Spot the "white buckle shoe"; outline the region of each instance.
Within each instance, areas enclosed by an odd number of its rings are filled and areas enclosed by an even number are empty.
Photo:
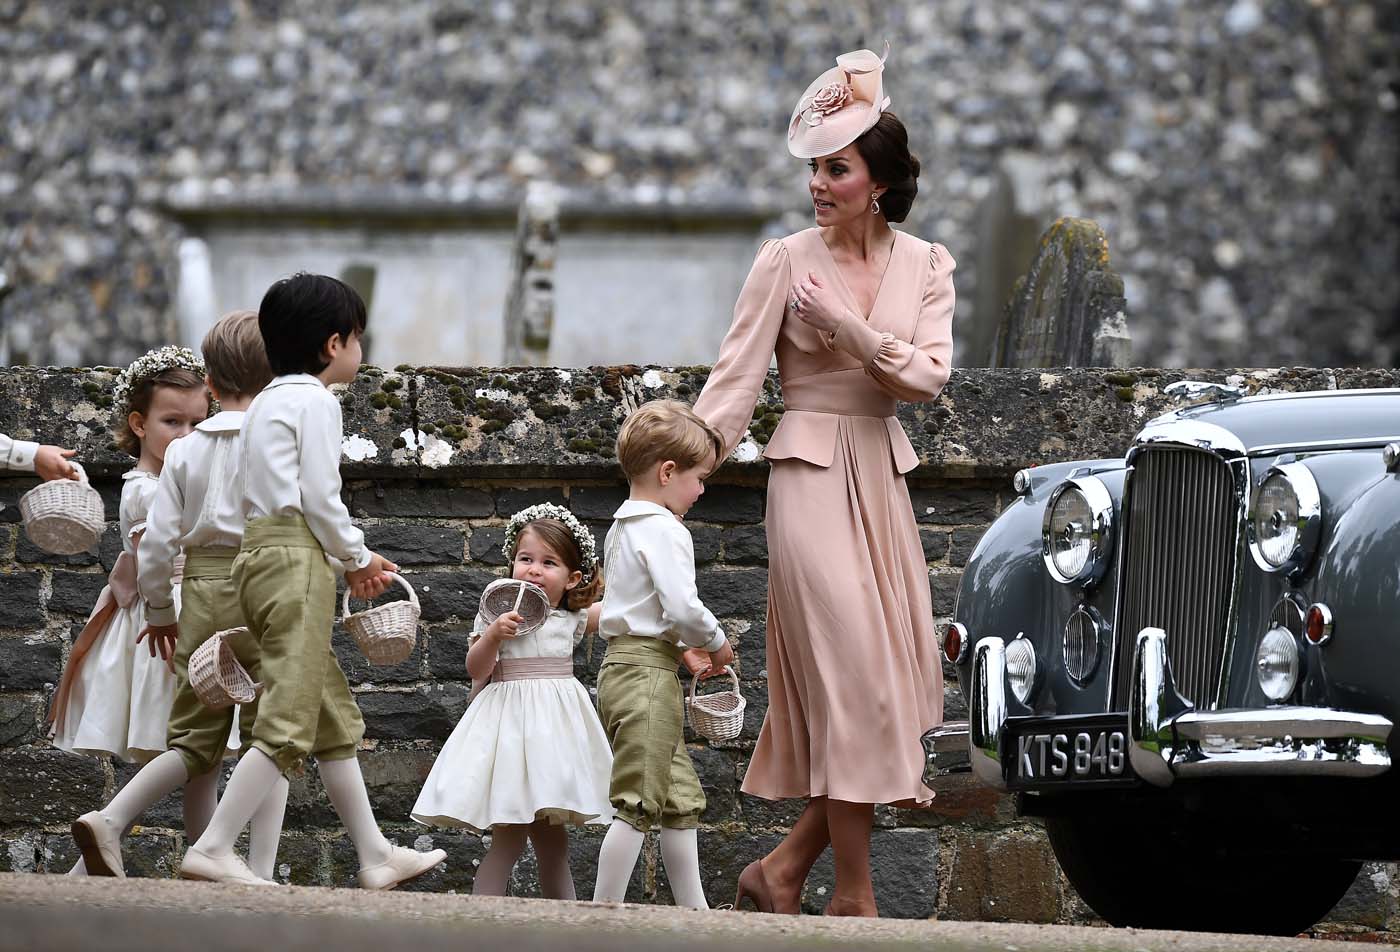
[[[225,857],[211,856],[193,847],[189,847],[181,862],[179,872],[181,878],[191,880],[261,886],[278,885],[274,882],[257,877],[242,859],[235,854]]]
[[[361,888],[375,890],[390,890],[401,884],[424,874],[444,861],[447,855],[441,848],[422,853],[405,847],[391,846],[390,858],[383,863],[359,870],[358,879]]]
[[[126,877],[121,850],[121,830],[114,829],[110,821],[100,811],[91,811],[73,822],[70,829],[75,842],[81,852],[87,874],[93,876]]]

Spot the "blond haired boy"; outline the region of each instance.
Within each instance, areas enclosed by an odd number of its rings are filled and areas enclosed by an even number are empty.
[[[254,311],[241,309],[224,316],[209,330],[202,343],[207,386],[221,407],[220,412],[198,424],[192,433],[170,444],[142,542],[137,584],[146,603],[147,627],[137,640],[149,638],[150,652],[172,660],[179,683],[169,719],[166,751],[145,765],[103,810],[86,813],[71,825],[89,875],[125,876],[119,842],[124,831],[161,798],[182,787],[187,838],[194,840],[202,834],[215,808],[218,772],[233,725],[234,709],[212,710],[201,703],[187,680],[189,655],[217,631],[245,625],[231,570],[243,536],[241,460],[244,410],[272,378]],[[271,880],[288,789],[284,780],[267,798],[253,819],[250,840],[251,865],[261,879]],[[234,645],[241,662],[257,679],[259,663],[257,643],[245,638]],[[185,556],[178,620],[175,602],[176,560],[183,550]],[[241,707],[242,737],[247,740],[257,702]]]
[[[598,633],[609,642],[598,683],[598,709],[614,753],[609,795],[616,816],[601,846],[594,901],[622,901],[647,830],[659,825],[663,862],[677,905],[708,908],[700,878],[696,829],[706,801],[684,743],[683,693],[676,671],[683,658],[694,674],[717,673],[734,660],[733,650],[715,616],[702,604],[696,588],[693,542],[681,520],[704,491],[703,481],[718,465],[722,442],[720,434],[679,401],[652,401],[630,415],[619,434],[617,453],[630,487],[629,499],[616,511],[604,550],[609,583],[602,605]]]

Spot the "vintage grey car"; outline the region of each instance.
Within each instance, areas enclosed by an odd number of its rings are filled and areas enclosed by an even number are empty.
[[[1098,914],[1114,924],[1292,935],[1324,917],[1351,885],[1363,861],[1400,859],[1400,783],[1392,769],[1392,724],[1400,715],[1400,390],[1338,391],[1248,397],[1221,385],[1184,382],[1173,386],[1186,405],[1147,424],[1121,459],[1088,460],[1025,469],[1015,476],[1016,499],[984,534],[969,561],[944,647],[968,699],[969,722],[948,724],[924,737],[932,774],[960,746],[980,781],[1015,793],[1022,814],[1043,817],[1057,859],[1079,893]]]

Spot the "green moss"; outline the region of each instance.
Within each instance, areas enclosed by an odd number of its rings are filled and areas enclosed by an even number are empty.
[[[409,372],[413,369],[411,365],[407,364],[401,364],[394,367],[395,371],[401,373],[405,372]]]
[[[442,428],[442,438],[458,441],[465,439],[468,434],[468,430],[463,426],[456,424],[451,424]]]
[[[101,386],[95,382],[87,381],[82,384],[82,390],[89,395],[96,394],[101,392]]]
[[[677,385],[674,392],[679,396],[688,396],[694,391],[687,385],[683,383]]]
[[[401,437],[396,437],[392,443],[393,449],[401,449],[406,448],[406,441]]]
[[[389,403],[389,396],[383,393],[377,392],[370,396],[370,405],[376,409],[384,409],[388,407]]]
[[[571,452],[589,454],[597,452],[598,448],[597,444],[593,441],[588,439],[573,439],[568,444],[568,448]]]
[[[459,397],[464,394],[463,388],[461,386],[453,385],[454,386],[449,386],[447,391],[450,396]]]
[[[432,423],[424,423],[421,427],[421,431],[426,434],[432,434],[436,432],[436,426]]]
[[[380,390],[391,393],[402,388],[403,384],[402,380],[398,378],[387,378],[380,383]]]
[[[495,419],[491,419],[484,422],[480,427],[480,431],[485,434],[491,434],[504,429],[508,424],[504,421]]]
[[[612,459],[616,454],[615,447],[609,444],[604,444],[598,448],[598,453],[601,457]]]
[[[396,409],[401,409],[403,405],[402,400],[397,396],[396,395],[388,397],[388,403],[391,408]]]
[[[103,394],[93,397],[93,403],[100,408],[108,408],[112,407],[114,402],[111,396]]]
[[[1110,385],[1119,386],[1130,386],[1136,383],[1138,379],[1137,374],[1129,371],[1114,371],[1105,374],[1103,379]]]
[[[1133,402],[1135,395],[1135,389],[1130,386],[1122,386],[1115,389],[1116,396],[1123,402]]]
[[[544,401],[540,401],[531,404],[531,410],[539,419],[543,421],[565,416],[569,413],[569,409],[566,407],[549,403]]]
[[[603,428],[594,426],[588,432],[589,437],[595,439],[602,439],[605,435]]]
[[[491,387],[498,389],[506,389],[509,383],[508,379],[503,375],[498,374],[493,377],[491,381]]]
[[[580,402],[585,402],[593,399],[595,395],[593,388],[581,387],[577,387],[572,390],[572,395],[575,401]]]

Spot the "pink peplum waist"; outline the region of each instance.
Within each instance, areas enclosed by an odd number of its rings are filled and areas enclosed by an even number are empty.
[[[853,369],[806,376],[781,382],[784,407],[790,410],[817,412],[851,416],[892,417],[896,411],[896,400],[872,382],[862,369]]]
[[[823,467],[831,466],[842,418],[866,421],[860,425],[881,427],[887,432],[893,464],[897,473],[907,473],[918,465],[918,457],[895,415],[896,400],[872,381],[862,368],[800,377],[781,382],[785,412],[762,454],[767,460],[798,459]]]
[[[572,659],[568,657],[525,657],[523,658],[503,658],[499,659],[490,679],[492,681],[509,681],[539,679],[573,678],[573,666]]]

